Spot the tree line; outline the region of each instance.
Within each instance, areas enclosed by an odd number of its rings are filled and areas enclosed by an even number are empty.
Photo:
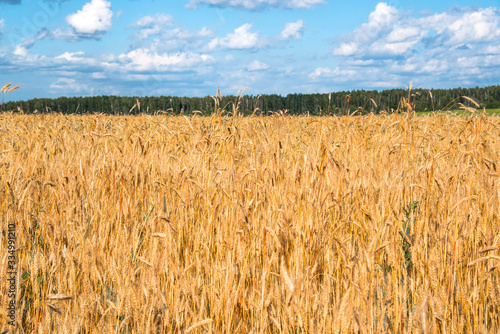
[[[285,96],[273,94],[255,96],[251,95],[236,96],[232,95],[211,97],[212,96],[200,97],[153,96],[145,97],[117,96],[102,96],[43,98],[37,98],[24,101],[10,101],[0,107],[1,111],[21,110],[25,113],[39,113],[54,112],[66,114],[102,113],[109,114],[167,113],[172,114],[190,114],[194,113],[209,114],[215,112],[216,98],[220,107],[230,114],[238,104],[238,112],[243,115],[278,112],[296,115],[304,114],[317,115],[352,113],[356,112],[365,113],[393,112],[401,108],[402,98],[409,99],[416,111],[430,111],[457,108],[458,103],[477,108],[469,98],[479,104],[479,108],[494,109],[500,108],[500,85],[483,87],[443,89],[414,89],[410,91],[403,89],[393,89],[380,91],[372,90],[339,91],[328,94],[289,94]]]

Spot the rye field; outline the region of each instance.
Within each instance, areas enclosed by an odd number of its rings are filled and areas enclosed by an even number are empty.
[[[0,114],[0,333],[493,333],[500,332],[500,210],[500,118],[483,115],[416,117],[402,113],[395,115],[348,117],[304,117],[146,116],[85,116]],[[9,325],[8,234],[15,227],[15,326]]]

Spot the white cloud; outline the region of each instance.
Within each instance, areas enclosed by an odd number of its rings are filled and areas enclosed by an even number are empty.
[[[385,41],[378,41],[372,44],[370,52],[374,55],[380,55],[384,57],[389,57],[402,55],[408,52],[419,40],[413,40],[415,41],[400,42],[392,43]]]
[[[194,32],[184,28],[180,28],[172,29],[170,32],[176,37],[182,39],[190,39],[194,37],[198,37],[202,38],[214,36],[214,32],[209,29],[205,27],[204,26],[201,30],[195,31]]]
[[[371,67],[365,68],[363,72],[359,71],[355,68],[351,67],[338,66],[333,69],[326,67],[319,67],[309,74],[309,78],[314,82],[318,82],[324,84],[326,83],[341,84],[343,88],[346,83],[353,83],[363,88],[375,86],[373,83],[374,82],[390,81],[394,83],[394,76],[389,73],[385,74],[383,70],[379,68],[375,68]],[[401,86],[397,83],[390,88]]]
[[[77,82],[76,79],[68,78],[60,78],[55,82],[51,84],[50,83],[50,88],[56,91],[63,91],[65,92],[70,91],[80,93],[78,92],[83,92],[87,94],[93,94],[93,90],[88,84],[80,82]]]
[[[213,36],[214,32],[205,27],[199,30],[191,30],[181,26],[173,28],[174,24],[174,20],[171,15],[163,14],[157,14],[153,16],[146,16],[141,18],[135,23],[129,26],[131,28],[137,28],[140,30],[131,35],[132,41],[129,46],[130,49],[146,48],[160,53],[174,50],[179,51],[188,47],[192,50],[199,48],[206,43],[206,39]]]
[[[396,26],[387,36],[387,41],[390,42],[402,42],[406,41],[410,39],[421,37],[423,33],[420,27],[419,27]]]
[[[325,0],[192,0],[186,7],[193,8],[197,8],[198,5],[208,5],[218,7],[229,7],[240,8],[250,10],[255,10],[262,9],[268,7],[293,9],[310,8],[317,5],[325,4]]]
[[[483,50],[481,50],[482,55],[483,54],[500,55],[500,45],[489,45]]]
[[[350,40],[345,42],[333,50],[333,55],[346,56],[350,56],[364,48],[364,46],[376,41],[381,37],[391,33],[394,28],[397,21],[401,16],[397,9],[382,2],[376,5],[375,10],[369,15],[368,22],[363,24],[358,28],[346,39]],[[399,32],[395,32],[391,38],[395,39],[400,38],[402,34],[408,34],[408,32],[403,31]],[[378,50],[383,50],[384,48],[379,47]],[[390,47],[386,50],[393,50]]]
[[[485,69],[492,68],[499,68],[500,64],[500,57],[493,55],[489,55],[485,56],[479,55],[481,56],[466,57],[462,57],[458,59],[457,64],[460,67],[467,69],[475,69],[481,72]]]
[[[71,52],[66,52],[59,56],[55,57],[55,59],[63,59],[67,61],[80,61],[84,58],[80,57],[78,57],[84,55],[84,52],[82,51],[77,51],[79,52],[69,53]]]
[[[20,44],[17,44],[13,52],[14,55],[21,57],[27,57],[29,53],[29,50],[24,46]]]
[[[139,39],[145,39],[153,35],[157,35],[166,29],[166,27],[173,26],[173,16],[161,13],[153,16],[145,16],[141,18],[135,23],[129,27],[136,28],[140,28],[139,32],[135,34],[135,37]]]
[[[456,43],[466,43],[472,41],[490,41],[500,36],[500,29],[499,25],[500,17],[496,11],[492,8],[487,8],[472,12],[465,13],[451,24],[448,28],[451,36],[450,41]]]
[[[362,27],[365,33],[377,33],[383,30],[388,27],[392,26],[399,16],[399,12],[396,8],[386,4],[382,2],[378,3],[374,11],[370,13],[368,23],[364,24]]]
[[[153,16],[145,16],[141,18],[135,23],[130,26],[135,27],[141,28],[156,26],[169,26],[173,25],[173,19],[172,15],[161,13],[159,13]]]
[[[333,72],[330,68],[324,67],[319,67],[315,69],[309,76],[311,79],[316,80],[321,77],[326,76],[331,76],[329,75]]]
[[[303,20],[299,20],[295,22],[286,23],[284,30],[281,32],[280,37],[283,39],[301,39],[302,37],[302,31],[304,26],[304,22]]]
[[[160,52],[164,51],[181,50],[188,48],[192,50],[199,48],[206,43],[206,39],[213,36],[215,33],[204,26],[201,30],[193,31],[183,27],[179,27],[169,30],[165,30],[152,41],[151,48]]]
[[[349,42],[351,43],[342,43],[339,48],[334,49],[333,53],[334,55],[345,56],[350,56],[355,54],[355,53],[358,49],[358,44],[354,42]]]
[[[58,65],[64,68],[70,68],[75,66],[89,69],[92,68],[101,68],[107,66],[108,63],[101,57],[97,58],[87,55],[82,50],[77,52],[66,52],[60,55],[53,58],[53,62]]]
[[[399,56],[409,56],[414,52],[433,51],[446,47],[446,51],[461,48],[469,48],[473,43],[500,41],[500,33],[498,9],[490,8],[485,9],[455,8],[447,12],[431,14],[417,18],[405,13],[400,12],[395,8],[384,3],[379,3],[373,12],[369,15],[368,22],[361,25],[350,34],[345,37],[333,51],[334,56],[356,56],[362,58],[386,58],[390,59]]]
[[[483,43],[497,41],[500,37],[500,12],[498,8],[482,8],[478,9],[466,8],[456,8],[447,12],[434,14],[414,20],[415,24],[422,28],[425,33],[434,32],[436,36],[432,37],[428,37],[428,43],[434,46],[449,46],[472,43]]]
[[[40,30],[37,35],[38,36],[32,37],[24,37],[19,44],[17,44],[12,52],[12,54],[16,56],[23,61],[34,61],[44,57],[42,56],[30,54],[30,50],[38,40],[46,38],[47,33],[43,30]]]
[[[206,47],[206,51],[212,51],[218,49],[253,49],[258,47],[263,46],[264,42],[260,40],[259,32],[252,33],[249,31],[252,27],[252,24],[247,23],[235,29],[233,33],[229,33],[226,37],[220,38],[218,37],[211,40]]]
[[[72,27],[77,34],[90,35],[101,35],[112,27],[112,19],[113,13],[110,8],[111,6],[111,2],[104,0],[93,0],[85,4],[82,9],[77,12],[78,13],[71,14],[66,17],[66,21],[70,27]]]
[[[72,29],[70,28],[65,29],[57,28],[47,33],[48,34],[43,38],[59,40],[72,41],[76,41],[80,39],[79,35]]]
[[[137,71],[175,71],[188,69],[201,64],[210,64],[214,59],[210,55],[191,53],[192,52],[184,53],[178,53],[170,54],[166,53],[160,54],[147,49],[137,49],[124,54],[119,55],[119,60],[127,66],[127,69]]]
[[[333,80],[337,82],[345,82],[350,81],[357,77],[358,81],[360,79],[358,75],[355,70],[347,68],[343,68],[337,67],[333,69],[326,67],[318,67],[308,76],[314,81],[318,81],[322,80],[327,79]]]
[[[268,69],[269,67],[267,64],[257,60],[255,60],[246,66],[249,71],[259,71]]]
[[[92,78],[97,79],[105,79],[107,78],[105,74],[101,72],[95,72],[91,74]]]
[[[500,47],[500,10],[496,8],[456,7],[441,13],[428,13],[417,16],[397,9],[384,3],[379,3],[369,16],[367,22],[361,25],[351,33],[339,39],[338,46],[333,49],[333,55],[338,56],[339,65],[332,69],[319,67],[308,76],[312,80],[325,80],[332,83],[342,81],[347,73],[349,77],[349,82],[358,87],[373,85],[383,87],[382,82],[392,83],[396,87],[412,81],[417,85],[428,87],[451,86],[473,82],[479,85],[495,84],[499,81],[492,79],[500,76]]]

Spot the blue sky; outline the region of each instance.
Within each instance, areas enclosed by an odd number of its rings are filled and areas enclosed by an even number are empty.
[[[13,100],[43,97],[101,95],[160,95],[199,96],[214,95],[218,86],[224,94],[233,94],[247,86],[247,94],[325,93],[339,90],[401,88],[413,81],[414,86],[426,88],[444,88],[495,85],[500,84],[500,2],[496,0],[481,0],[471,7],[470,1],[405,1],[263,0],[176,0],[170,1],[148,0],[0,0],[0,85],[11,82],[22,87],[6,97]]]

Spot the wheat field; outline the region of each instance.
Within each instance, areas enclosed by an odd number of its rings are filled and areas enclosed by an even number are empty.
[[[1,226],[0,259],[0,333],[456,333],[492,333],[500,331],[499,233],[500,229],[500,118],[481,116],[463,117],[441,116],[416,118],[400,115],[349,117],[239,117],[115,116],[93,115],[84,116],[4,114],[0,116],[0,204]],[[7,230],[10,223],[16,225],[16,326],[8,325]]]

